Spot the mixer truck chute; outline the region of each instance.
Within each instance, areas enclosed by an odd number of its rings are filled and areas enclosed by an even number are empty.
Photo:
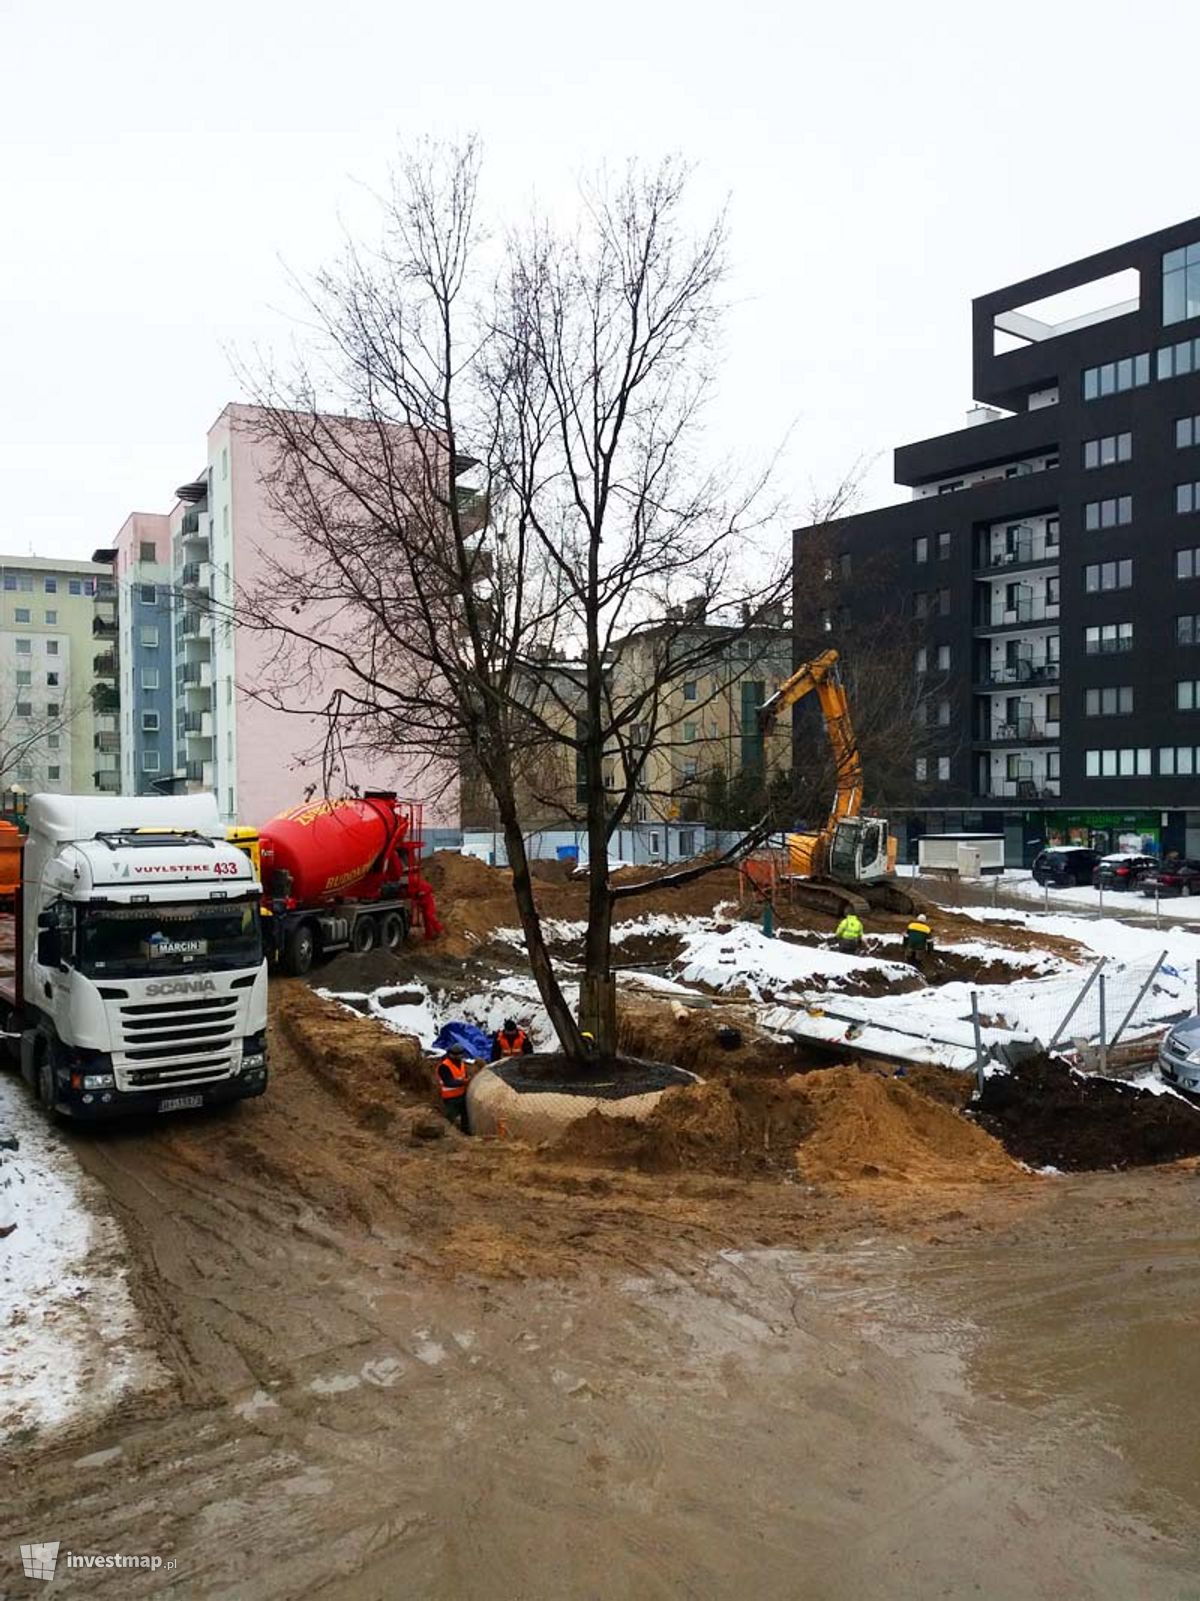
[[[273,959],[289,974],[304,975],[318,958],[348,949],[363,954],[377,947],[397,949],[417,925],[428,940],[441,932],[433,892],[420,870],[422,809],[419,803],[401,801],[391,792],[371,791],[359,798],[314,801],[281,814],[257,829],[231,828],[229,838],[255,863],[264,891],[264,936]]]

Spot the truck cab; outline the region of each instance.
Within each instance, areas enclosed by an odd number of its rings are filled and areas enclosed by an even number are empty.
[[[12,943],[12,972],[0,985],[10,1033],[17,1036],[22,1072],[48,1110],[60,1116],[98,1118],[135,1112],[168,1112],[261,1094],[267,1086],[267,980],[262,941],[259,885],[247,856],[226,841],[212,795],[133,798],[33,796]]]

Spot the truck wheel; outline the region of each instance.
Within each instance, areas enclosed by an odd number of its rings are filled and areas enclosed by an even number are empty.
[[[37,1081],[37,1099],[51,1119],[57,1121],[58,1115],[55,1109],[56,1093],[52,1053],[50,1047],[44,1042],[39,1046],[36,1065]]]
[[[315,953],[315,940],[312,928],[309,924],[300,924],[290,932],[285,943],[283,965],[286,972],[293,976],[304,976],[311,970]]]
[[[407,930],[403,916],[398,912],[390,912],[382,919],[381,940],[384,947],[393,951],[402,946],[407,935]]]
[[[356,954],[366,954],[376,947],[378,932],[375,919],[369,916],[359,917],[354,927],[352,938],[352,948]]]

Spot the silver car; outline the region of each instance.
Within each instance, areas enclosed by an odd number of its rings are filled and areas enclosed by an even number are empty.
[[[1170,1084],[1185,1091],[1200,1095],[1200,1016],[1192,1016],[1176,1024],[1166,1033],[1159,1047],[1158,1065],[1161,1076]]]

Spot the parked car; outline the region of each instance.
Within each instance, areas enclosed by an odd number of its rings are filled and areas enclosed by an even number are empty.
[[[1168,1030],[1159,1047],[1158,1064],[1160,1075],[1169,1083],[1190,1093],[1200,1093],[1200,1016],[1190,1016]]]
[[[1091,885],[1093,873],[1100,859],[1098,853],[1090,849],[1079,847],[1058,846],[1048,848],[1039,853],[1033,864],[1032,872],[1036,883],[1052,887],[1083,886]]]
[[[1145,896],[1166,896],[1200,894],[1200,861],[1178,858],[1160,864],[1156,870],[1142,879],[1139,887]]]
[[[1156,857],[1131,853],[1113,853],[1102,858],[1093,870],[1092,881],[1093,887],[1103,889],[1129,891],[1137,889],[1148,874],[1156,871],[1160,865]]]

